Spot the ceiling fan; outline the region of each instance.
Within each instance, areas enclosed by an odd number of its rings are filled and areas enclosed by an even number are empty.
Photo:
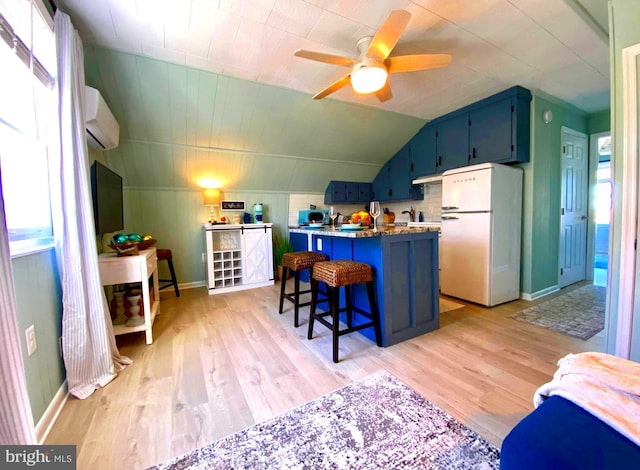
[[[411,17],[410,13],[404,10],[393,10],[373,37],[363,37],[357,43],[359,57],[355,59],[324,53],[305,50],[297,50],[294,56],[344,67],[351,67],[352,71],[313,96],[313,99],[321,99],[345,86],[350,83],[357,93],[364,94],[375,93],[376,97],[382,102],[389,100],[392,96],[388,75],[392,73],[416,71],[444,67],[450,63],[452,57],[448,54],[420,54],[389,57],[405,29]]]

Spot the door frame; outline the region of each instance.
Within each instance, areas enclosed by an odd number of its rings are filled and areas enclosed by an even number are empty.
[[[597,184],[598,182],[597,173],[599,162],[599,157],[598,140],[603,137],[611,136],[611,131],[606,131],[589,135],[589,149],[588,190],[588,216],[587,229],[586,280],[593,281],[594,263],[595,255],[596,221]]]
[[[616,316],[615,347],[615,355],[624,358],[631,358],[634,311],[634,307],[639,301],[636,297],[636,266],[637,258],[635,246],[638,228],[637,220],[638,210],[638,180],[637,176],[638,140],[639,125],[638,120],[638,92],[637,59],[640,54],[640,44],[622,49],[622,94],[623,118],[622,127],[623,144],[620,154],[623,170],[620,180],[622,186],[621,197],[619,247],[620,259],[617,301],[614,306],[611,294],[607,296],[606,315],[606,327],[612,322],[611,311]],[[615,148],[611,159],[615,160]]]
[[[566,126],[561,126],[561,145],[560,164],[561,184],[560,205],[558,208],[560,233],[559,231],[558,259],[557,284],[560,288],[566,287],[572,284],[561,285],[560,271],[562,263],[562,249],[563,245],[562,240],[562,235],[563,231],[562,224],[562,196],[564,189],[564,183],[562,171],[563,158],[562,147],[564,144],[564,133],[571,134],[578,137],[584,137],[586,141],[586,146],[585,151],[589,153],[589,135]],[[589,188],[590,180],[590,158],[587,154],[586,162],[587,166],[586,191],[585,204],[587,205],[586,210],[587,216],[590,212]],[[585,270],[582,281],[587,279],[587,272],[588,262],[587,258],[589,242],[588,237],[589,220],[587,220],[584,242]]]

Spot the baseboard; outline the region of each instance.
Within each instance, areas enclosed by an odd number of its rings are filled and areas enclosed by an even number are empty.
[[[57,418],[68,398],[67,384],[66,379],[58,390],[54,397],[37,424],[35,428],[36,437],[39,444],[43,444]]]
[[[178,286],[180,290],[184,289],[188,289],[201,287],[205,287],[207,286],[206,281],[202,280],[203,281],[198,281],[186,283],[179,283]]]
[[[555,285],[531,294],[525,293],[521,293],[521,299],[529,301],[532,301],[553,293],[560,290],[559,286]]]

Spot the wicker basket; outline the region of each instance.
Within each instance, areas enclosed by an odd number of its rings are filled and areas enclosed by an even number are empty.
[[[157,242],[154,238],[149,240],[145,240],[141,242],[126,242],[118,244],[112,244],[108,245],[117,252],[117,256],[131,256],[138,255],[140,250],[144,250],[152,246]]]

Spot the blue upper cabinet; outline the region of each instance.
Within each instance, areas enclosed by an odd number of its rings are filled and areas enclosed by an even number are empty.
[[[515,106],[511,99],[506,99],[472,111],[469,115],[469,124],[470,164],[493,162],[500,163],[513,161],[515,149],[515,139],[513,135]]]
[[[411,199],[410,165],[409,152],[409,143],[406,143],[400,150],[390,161],[389,172],[389,186],[388,201]]]
[[[364,183],[360,182],[362,183],[358,183],[358,202],[364,202],[366,203],[372,201],[372,183]]]
[[[411,146],[408,142],[382,167],[372,184],[373,193],[372,199],[380,201],[393,201],[413,199],[419,199],[423,197],[420,191],[420,186],[410,184],[412,178],[411,169],[410,152]]]
[[[371,198],[371,183],[340,181],[331,181],[325,191],[324,204],[343,203],[352,203],[369,202]]]
[[[426,125],[411,139],[410,143],[410,154],[409,152],[411,180],[419,177],[436,173],[437,154],[436,151],[436,126]]]
[[[530,146],[530,109],[531,93],[527,89],[517,86],[433,120],[427,124],[384,165],[372,183],[372,198],[381,201],[421,199],[420,186],[410,184],[415,178],[441,173],[447,170],[473,164],[491,162],[507,164],[525,162],[529,162]]]
[[[421,129],[411,141],[411,157],[414,170],[413,177],[425,176],[472,164],[491,162],[507,164],[525,162],[529,162],[530,146],[530,109],[531,93],[527,89],[516,86],[473,104],[433,120]],[[432,164],[430,159],[420,160],[418,155],[414,155],[414,148],[426,147],[428,151],[419,150],[420,154],[428,155],[434,147],[429,140],[435,138],[435,155]]]
[[[389,179],[390,179],[389,173],[390,171],[390,160],[388,160],[379,171],[372,183],[372,200],[384,201],[388,200],[389,195],[388,195],[390,187]]]
[[[443,154],[443,165],[438,169],[441,171],[470,164],[491,162],[509,164],[529,161],[530,145],[530,109],[531,93],[526,89],[516,86],[471,105],[437,119],[438,132],[437,151],[439,156]],[[455,162],[445,163],[445,155],[454,154]],[[465,164],[462,149],[463,145],[467,145],[467,155]],[[448,131],[446,136],[441,136],[440,127]],[[454,142],[452,136],[457,134],[459,142]],[[465,119],[467,123],[467,132],[463,131]]]
[[[438,173],[442,172],[449,169],[456,168],[467,165],[469,161],[469,119],[467,114],[465,113],[440,122],[436,125],[436,146],[437,156],[436,169]]]

